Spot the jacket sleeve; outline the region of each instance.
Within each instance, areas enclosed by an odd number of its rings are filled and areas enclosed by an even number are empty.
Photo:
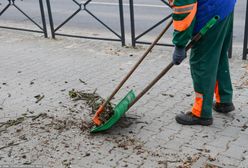
[[[193,31],[194,29],[195,17],[197,10],[197,0],[169,0],[171,1],[170,4],[172,5],[173,11],[173,25],[174,29],[173,38],[173,44],[179,47],[185,47],[190,39],[192,38]]]

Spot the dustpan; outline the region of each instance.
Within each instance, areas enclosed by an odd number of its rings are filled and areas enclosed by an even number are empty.
[[[113,116],[106,122],[99,126],[95,126],[91,129],[91,133],[99,132],[107,130],[111,128],[115,123],[119,121],[119,120],[125,113],[128,109],[130,104],[134,101],[136,97],[134,91],[132,90],[130,91],[129,91],[127,95],[117,104],[113,110],[114,112]]]

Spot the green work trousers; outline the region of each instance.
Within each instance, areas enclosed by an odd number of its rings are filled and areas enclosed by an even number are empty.
[[[190,61],[191,73],[193,81],[194,89],[196,93],[195,101],[194,105],[192,109],[192,113],[196,116],[202,118],[212,118],[212,108],[214,93],[215,93],[216,102],[221,103],[228,103],[232,102],[232,96],[233,92],[230,75],[229,69],[228,56],[228,51],[232,39],[233,23],[233,13],[226,18],[220,22],[214,27],[208,31],[206,35],[196,44],[194,46],[191,51]]]

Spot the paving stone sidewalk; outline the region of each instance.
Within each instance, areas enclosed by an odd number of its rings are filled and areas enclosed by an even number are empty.
[[[73,89],[91,92],[95,90],[103,97],[107,97],[122,78],[148,46],[139,46],[135,49],[128,47],[121,47],[119,43],[65,38],[60,37],[56,40],[46,39],[35,34],[30,34],[1,30],[0,35],[0,120],[2,124],[9,120],[13,121],[7,126],[0,125],[0,166],[4,164],[15,165],[38,165],[46,167],[70,167],[74,168],[91,167],[140,167],[144,168],[159,167],[190,167],[195,168],[204,167],[231,167],[248,168],[248,62],[241,60],[241,47],[234,46],[234,58],[230,60],[234,91],[234,102],[237,110],[227,115],[213,113],[214,123],[211,127],[193,126],[182,126],[176,123],[174,118],[177,113],[189,111],[194,97],[188,61],[179,66],[174,68],[142,99],[138,102],[114,128],[106,132],[92,135],[85,129],[80,128],[81,121],[90,121],[90,111],[82,101],[75,102],[70,99],[68,92]],[[130,89],[134,89],[137,94],[148,82],[168,64],[171,58],[172,49],[164,47],[156,47],[151,54],[125,86],[115,98],[113,102],[117,103]],[[45,96],[37,102],[36,95]],[[35,118],[29,118],[32,114]]]

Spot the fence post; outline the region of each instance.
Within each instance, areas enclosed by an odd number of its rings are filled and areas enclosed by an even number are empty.
[[[120,20],[121,35],[121,38],[122,46],[125,46],[125,32],[124,21],[124,17],[123,4],[123,0],[119,0],[119,6]]]
[[[52,38],[55,39],[55,33],[53,19],[52,15],[51,8],[50,0],[46,0],[47,7],[49,20],[51,32]]]
[[[44,10],[43,0],[39,0],[40,8],[42,22],[45,39],[46,38],[48,37],[46,23],[45,15]]]
[[[134,11],[133,0],[129,0],[130,11],[130,15],[131,27],[131,34],[132,46],[135,47],[136,46],[135,31],[135,26],[134,15]]]
[[[244,39],[243,50],[243,60],[246,60],[247,59],[248,49],[248,44],[247,46],[248,40],[248,2],[245,3],[247,3],[246,12],[245,27]]]

